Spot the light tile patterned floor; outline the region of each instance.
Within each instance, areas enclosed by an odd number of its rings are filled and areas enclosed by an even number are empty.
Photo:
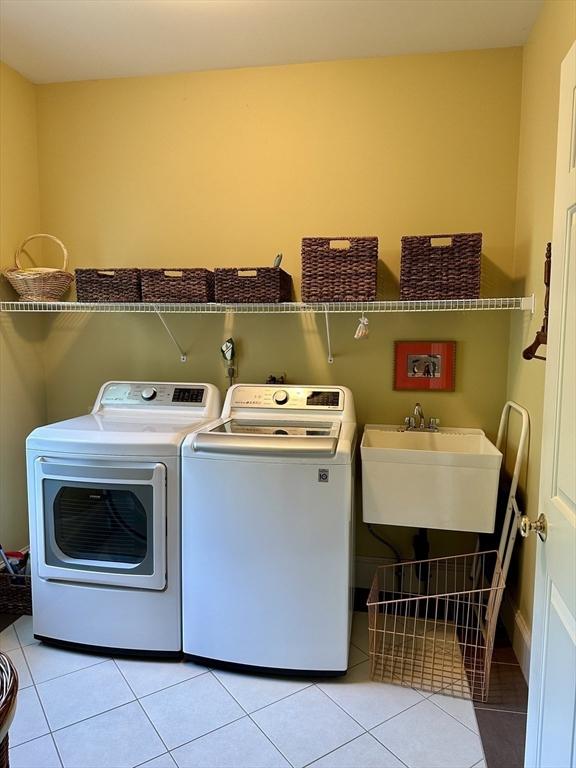
[[[316,680],[260,677],[207,669],[188,662],[182,663],[113,659],[66,651],[35,643],[29,617],[24,617],[0,634],[0,646],[18,665],[21,682],[16,716],[10,732],[10,759],[12,768],[251,768],[403,768],[470,768],[485,765],[472,703],[464,701],[370,681],[367,659],[367,615],[356,614],[353,628],[350,671],[344,678]]]

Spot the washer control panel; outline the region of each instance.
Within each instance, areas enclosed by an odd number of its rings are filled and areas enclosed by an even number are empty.
[[[160,406],[164,407],[175,406],[201,407],[204,403],[206,391],[205,387],[191,384],[153,383],[112,382],[105,387],[100,400],[100,405],[124,407],[130,406],[149,407]]]
[[[307,410],[335,410],[342,411],[344,407],[344,393],[341,389],[328,387],[322,388],[296,387],[287,386],[282,388],[271,386],[241,386],[236,387],[234,391],[231,404],[232,408],[274,408],[280,410],[290,409]]]

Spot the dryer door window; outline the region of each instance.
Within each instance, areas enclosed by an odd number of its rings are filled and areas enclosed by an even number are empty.
[[[143,563],[147,556],[149,536],[149,512],[152,506],[152,489],[148,486],[134,489],[63,485],[58,488],[53,501],[53,522],[55,543],[65,556],[75,560],[123,563],[133,566]],[[46,481],[46,487],[57,481]]]
[[[163,589],[166,583],[166,467],[162,464],[143,464],[127,466],[108,466],[55,463],[42,459],[37,462],[37,496],[41,501],[41,514],[37,527],[38,541],[37,545],[39,574],[46,578],[155,589]]]

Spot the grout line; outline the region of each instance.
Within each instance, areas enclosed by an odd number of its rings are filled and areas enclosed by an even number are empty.
[[[32,670],[32,666],[28,662],[27,656],[24,650],[26,648],[32,648],[31,644],[26,646],[22,647],[22,651],[30,670],[30,673],[35,685],[41,685],[50,681],[64,677],[101,664],[112,660],[114,659],[99,657],[99,660],[74,670],[59,674],[41,681],[36,681]],[[52,649],[52,646],[47,646],[40,643],[36,644],[41,645],[45,648]],[[66,653],[66,649],[56,649],[58,650],[62,650]]]
[[[21,639],[18,630],[16,626],[18,620],[23,617],[19,616],[10,626],[14,628],[19,644],[21,648],[27,647],[27,646],[40,643],[33,637],[32,642],[24,644]],[[29,617],[32,619],[32,616]]]
[[[273,705],[291,697],[313,686],[315,682],[311,682],[296,691],[294,691],[274,701],[257,708],[247,713],[250,716],[267,708]],[[232,693],[226,689],[230,694],[234,697]],[[223,686],[224,684],[220,680],[219,681]]]
[[[364,733],[359,734],[349,740],[329,751],[316,758],[311,762],[305,764],[304,768],[311,768],[319,761],[332,754],[343,747],[348,745],[365,735],[367,735],[365,731]]]
[[[175,752],[181,748],[190,744],[222,729],[245,718],[247,716],[243,714],[226,723],[223,724],[206,732],[194,737],[183,743],[173,747],[172,749],[168,751],[171,757],[175,760],[172,753]]]
[[[323,694],[334,704],[343,712],[355,722],[365,733],[369,730],[364,726],[354,717],[327,693],[321,688],[319,684],[315,684],[319,691]]]
[[[155,725],[152,721],[132,687],[120,668],[113,658],[113,663],[120,674],[125,681],[129,689],[132,693],[134,695],[135,699],[147,720],[149,721],[152,727],[157,734],[161,742],[169,753],[169,748],[160,734],[157,729]],[[149,759],[155,759],[154,757]]]
[[[96,714],[94,714],[63,726],[51,730],[51,733],[58,733],[68,728],[74,727],[79,724],[116,710],[120,708],[134,703],[137,700],[135,699],[112,707]]]
[[[38,741],[47,737],[50,737],[55,749],[56,755],[60,763],[60,768],[62,768],[62,761],[59,752],[55,743],[51,732],[35,737],[34,738],[13,746],[9,746],[9,753],[12,753],[13,751],[18,749],[22,746],[26,746],[31,744],[36,741]]]
[[[419,701],[418,701],[393,715],[387,718],[375,725],[371,727],[369,731],[370,733],[377,728],[387,722],[395,718],[413,708],[419,705],[428,700],[427,698],[423,698]]]
[[[167,752],[161,754],[154,758],[150,758],[147,760],[132,767],[133,768],[140,768],[145,767],[147,763],[158,759],[167,755],[172,759],[174,766],[176,766],[177,765],[175,761],[170,752],[171,751],[167,751]]]
[[[291,767],[293,764],[282,751],[263,730],[260,726],[251,716],[251,715],[240,702],[226,687],[223,682],[219,679],[215,673],[211,672],[211,673],[216,680],[222,687],[236,702],[245,713],[248,718],[258,729],[270,743],[288,763]],[[264,709],[267,707],[263,707],[260,709]]]
[[[103,664],[107,662],[112,661],[112,659],[104,659],[94,663],[87,666],[76,669],[38,682],[34,678],[30,664],[29,666],[30,670],[31,676],[34,681],[34,685],[38,687],[55,680],[63,678],[93,667]]]
[[[388,748],[369,732],[366,732],[358,735],[326,753],[315,759],[312,762],[305,764],[304,768],[312,768],[318,761],[322,760],[326,757],[333,754],[342,748],[353,743],[364,736],[370,736],[379,746],[383,748],[393,756],[404,766],[409,767]]]
[[[446,710],[437,703],[428,698],[427,700],[445,714],[449,716],[472,733],[473,733],[480,738],[479,727],[477,720],[475,721],[478,727],[478,731],[475,731],[454,715]],[[471,701],[466,699],[458,699],[461,701]],[[475,720],[476,718],[474,713]],[[473,709],[474,712],[474,706]]]
[[[403,765],[407,767],[405,768],[410,768],[407,763],[406,763],[388,746],[379,741],[373,733],[369,732],[369,736],[376,741],[376,743],[383,747],[399,761]]]
[[[506,709],[496,708],[481,706],[474,706],[475,711],[476,710],[489,711],[503,713],[511,714],[520,715],[527,717],[527,711],[523,711]]]
[[[32,686],[34,690],[44,716],[47,726],[49,730],[49,734],[53,744],[59,761],[62,767],[65,764],[53,734],[51,726],[41,697],[34,679],[30,665],[21,645],[22,654],[25,663],[29,671],[30,676],[32,680]],[[30,740],[27,742],[22,743],[29,743]]]
[[[162,687],[157,690],[146,693],[139,696],[133,691],[136,699],[138,700],[147,698],[161,692],[177,686],[181,684],[200,677],[204,676],[210,672],[210,669],[205,669],[205,671],[184,679],[168,685]],[[118,664],[115,664],[128,684],[132,691],[133,690],[122,672]]]

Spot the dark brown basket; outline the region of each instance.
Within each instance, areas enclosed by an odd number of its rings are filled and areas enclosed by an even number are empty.
[[[122,268],[118,269],[75,269],[77,296],[79,302],[137,302],[141,301],[140,270],[135,268]]]
[[[408,300],[480,298],[482,233],[415,236],[402,237],[400,289],[400,299]],[[435,243],[439,239],[450,242]]]
[[[304,302],[331,302],[372,301],[376,299],[377,281],[378,237],[339,237],[337,238],[303,238],[302,243],[302,298]]]
[[[4,654],[0,654],[0,768],[9,768],[9,752],[8,754],[9,740],[8,731],[15,713],[18,688],[18,676],[13,663],[9,657]]]
[[[3,573],[0,576],[0,614],[28,615],[32,615],[31,576],[13,576],[9,574]]]
[[[214,275],[210,270],[199,268],[169,268],[164,269],[141,269],[142,302],[203,303],[214,301]]]
[[[287,302],[292,299],[292,276],[278,267],[254,267],[252,268],[217,268],[214,272],[216,301],[222,303],[272,303]]]

